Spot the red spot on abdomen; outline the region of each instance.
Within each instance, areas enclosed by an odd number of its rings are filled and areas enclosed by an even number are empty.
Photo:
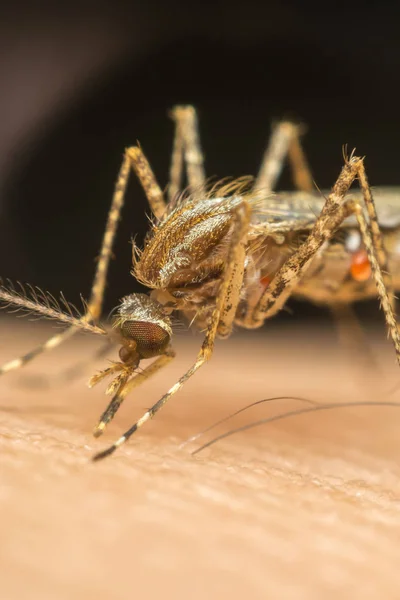
[[[266,275],[267,276],[263,276],[260,280],[260,284],[264,287],[268,287],[271,281],[271,277]]]
[[[360,282],[367,281],[371,276],[371,267],[366,250],[363,249],[353,254],[352,259],[350,270],[351,275],[354,280]]]

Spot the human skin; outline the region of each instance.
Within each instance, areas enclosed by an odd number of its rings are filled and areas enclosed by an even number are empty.
[[[107,401],[103,386],[89,390],[85,384],[89,374],[107,364],[105,358],[88,367],[86,374],[67,384],[55,384],[56,373],[86,357],[98,346],[98,340],[84,334],[18,372],[10,373],[0,381],[0,509],[1,519],[0,574],[2,597],[8,600],[163,598],[294,598],[400,598],[399,546],[400,532],[400,409],[387,407],[364,407],[323,411],[278,421],[232,437],[193,457],[198,441],[180,449],[180,443],[224,416],[262,398],[278,395],[299,395],[320,402],[354,400],[396,399],[398,393],[386,398],[385,391],[398,381],[393,349],[381,334],[374,346],[382,375],[372,384],[371,373],[358,371],[357,362],[342,356],[332,331],[286,324],[218,342],[214,357],[156,417],[113,456],[96,464],[89,458],[116,438],[183,373],[193,360],[202,338],[177,335],[178,358],[161,373],[131,394],[102,438],[95,440],[90,434]],[[10,359],[44,339],[51,329],[42,323],[2,319],[0,359]],[[259,405],[234,420],[235,426],[303,406],[296,400]],[[45,371],[50,383],[46,390],[42,385]],[[228,422],[218,432],[229,430]]]

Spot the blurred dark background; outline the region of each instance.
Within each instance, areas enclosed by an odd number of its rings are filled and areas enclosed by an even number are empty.
[[[208,176],[256,174],[273,119],[288,115],[304,120],[309,127],[305,145],[317,184],[323,188],[332,185],[342,165],[342,144],[347,143],[365,156],[372,185],[400,185],[399,106],[400,50],[397,3],[326,3],[289,1],[192,3],[179,0],[140,2],[72,0],[67,4],[17,2],[1,9],[0,20],[0,275],[36,284],[57,295],[61,289],[69,300],[79,302],[79,292],[88,297],[103,228],[123,150],[139,139],[162,186],[166,186],[173,130],[166,111],[177,102],[197,105]],[[140,242],[147,225],[145,196],[132,178],[117,241],[106,298],[106,310],[114,306],[122,295],[139,289],[130,275],[131,251],[130,240],[136,233]],[[310,308],[296,304],[295,315],[309,314]],[[283,189],[292,186],[287,172],[280,182]]]

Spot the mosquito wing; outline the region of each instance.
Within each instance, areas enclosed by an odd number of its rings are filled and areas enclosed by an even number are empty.
[[[256,217],[259,223],[268,222],[271,232],[282,232],[308,229],[312,228],[326,201],[329,191],[312,194],[306,192],[280,192],[269,198],[262,208],[261,214]],[[392,229],[400,226],[400,188],[390,187],[374,188],[374,196],[379,222],[383,228]],[[352,216],[344,221],[342,227],[352,227],[357,226],[356,218]],[[348,194],[348,198],[361,199],[361,194],[357,191]]]

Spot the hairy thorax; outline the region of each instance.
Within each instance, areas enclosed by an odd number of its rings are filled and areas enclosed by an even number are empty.
[[[150,289],[157,290],[157,299],[166,301],[169,297],[173,298],[178,306],[192,302],[198,302],[197,296],[203,297],[207,289],[214,295],[224,267],[233,223],[235,209],[240,203],[240,195],[231,197],[209,198],[200,201],[190,200],[180,203],[168,213],[162,221],[154,227],[145,241],[144,249],[134,261],[134,276]]]

